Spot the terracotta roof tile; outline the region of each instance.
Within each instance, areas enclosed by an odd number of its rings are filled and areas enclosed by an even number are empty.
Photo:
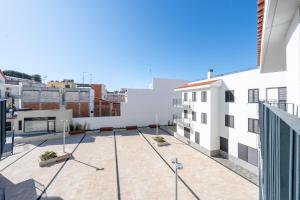
[[[188,83],[178,87],[175,89],[180,89],[192,87],[206,85],[213,83],[219,80],[219,79],[215,80],[212,80],[199,82],[193,83]]]
[[[263,19],[264,9],[264,5],[265,1],[263,0],[257,0],[257,65],[260,65],[261,49],[261,42],[263,27]]]

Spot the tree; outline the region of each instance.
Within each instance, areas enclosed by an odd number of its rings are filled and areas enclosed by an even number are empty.
[[[32,74],[32,79],[37,82],[41,83],[42,81],[41,76],[38,74],[34,74],[33,76]]]

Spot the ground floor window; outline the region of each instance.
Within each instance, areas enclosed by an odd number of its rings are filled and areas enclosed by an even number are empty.
[[[224,152],[228,153],[228,139],[223,137],[220,137],[220,150],[222,150]]]
[[[4,123],[6,124],[5,129],[6,127],[6,131],[12,131],[12,124],[13,123],[9,122]]]
[[[238,158],[247,162],[255,166],[258,166],[258,153],[257,149],[255,149],[246,145],[239,143],[238,144]]]
[[[184,137],[190,140],[190,129],[185,127],[184,128]]]
[[[36,118],[25,118],[24,121],[24,132],[28,133],[31,132],[55,132],[56,130],[56,118],[54,117],[40,117]]]
[[[200,133],[196,131],[195,134],[195,143],[200,144]]]

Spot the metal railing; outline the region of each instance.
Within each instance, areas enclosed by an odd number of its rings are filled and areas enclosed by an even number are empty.
[[[192,128],[191,120],[189,119],[176,119],[175,118],[174,123],[177,124],[182,127]]]
[[[300,200],[300,119],[292,114],[287,113],[285,107],[274,106],[268,102],[259,102],[260,134],[259,151],[260,157],[259,162],[260,180],[260,200],[268,200],[270,199],[275,200]]]
[[[194,102],[190,100],[186,101],[182,101],[182,99],[173,99],[173,106],[179,108],[188,109],[190,110],[194,109]]]
[[[176,107],[181,108],[182,106],[182,99],[180,98],[176,99],[173,99],[173,103],[172,101],[173,105],[173,107]]]
[[[264,102],[273,107],[274,107],[278,108],[288,113],[293,115],[298,116],[298,107],[293,103],[288,103],[285,101],[272,100],[268,100]]]

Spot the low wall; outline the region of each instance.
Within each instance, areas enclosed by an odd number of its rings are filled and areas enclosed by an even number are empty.
[[[151,124],[155,124],[155,117],[146,119],[139,118],[138,116],[135,118],[131,118],[120,116],[108,116],[106,117],[98,117],[78,118],[73,118],[73,120],[72,120],[74,124],[78,123],[83,125],[85,123],[89,124],[88,125],[88,129],[98,129],[104,127],[123,128],[127,126],[139,126],[139,127],[143,126],[147,126]],[[159,124],[167,124],[167,120],[158,120]]]

